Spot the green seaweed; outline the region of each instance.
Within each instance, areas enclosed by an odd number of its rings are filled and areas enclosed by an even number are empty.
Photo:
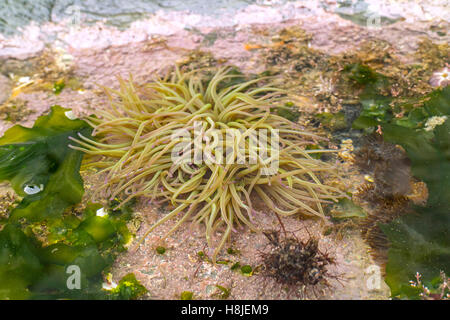
[[[379,81],[380,75],[368,66],[362,64],[356,63],[354,64],[350,64],[345,66],[344,68],[344,72],[347,73],[348,77],[352,80],[361,85],[363,85],[371,83],[376,83]]]
[[[316,117],[322,124],[324,126],[329,129],[333,131],[340,130],[347,128],[347,123],[344,112],[331,113],[327,112],[323,112],[316,115]]]
[[[379,124],[391,120],[393,116],[392,109],[391,110],[392,97],[386,91],[389,86],[389,82],[388,78],[381,74],[374,71],[369,67],[361,64],[349,64],[344,69],[344,73],[358,86],[362,86],[363,89],[359,96],[361,107],[361,111],[359,117],[353,122],[352,127],[355,129],[365,129],[377,126]]]
[[[229,298],[231,294],[231,289],[224,287],[220,285],[216,284],[215,287],[221,291],[217,294],[216,294],[220,299],[225,300]]]
[[[180,295],[180,299],[183,300],[193,300],[193,292],[189,291],[183,291]]]
[[[227,249],[227,253],[230,255],[236,255],[240,254],[240,250],[232,248],[233,247],[231,247]]]
[[[12,225],[6,225],[0,233],[0,300],[11,299],[26,299],[30,297],[31,293],[28,288],[34,281],[34,280],[42,275],[44,269],[37,257],[37,249],[35,243],[29,240],[25,234],[18,228]]]
[[[240,268],[242,274],[246,276],[251,276],[253,273],[253,268],[249,265],[245,265]]]
[[[94,244],[86,239],[85,244],[72,246],[60,243],[44,247],[32,236],[27,236],[17,225],[9,224],[0,232],[0,299],[43,299],[66,298],[78,299],[83,298],[95,298],[102,294],[101,290],[101,271],[106,265]],[[70,265],[78,266],[82,270],[80,274],[80,290],[76,289],[71,290],[67,284],[70,274],[65,272]]]
[[[230,268],[230,270],[235,271],[239,269],[241,267],[239,262],[235,262]]]
[[[58,106],[53,106],[49,115],[38,117],[32,129],[17,125],[6,131],[4,136],[0,138],[0,181],[8,180],[17,194],[23,197],[22,202],[11,212],[10,220],[17,221],[21,218],[26,218],[30,221],[38,221],[51,217],[59,217],[68,206],[80,203],[83,192],[83,185],[79,170],[83,154],[78,151],[68,148],[69,136],[74,136],[78,134],[89,135],[91,129],[83,120],[70,120],[64,113],[71,111]],[[38,193],[26,194],[26,188],[33,190],[41,189]]]
[[[53,88],[53,92],[56,94],[54,95],[59,95],[65,87],[65,83],[64,80],[61,80],[54,83]]]
[[[434,283],[440,278],[440,272],[449,273],[450,267],[450,198],[450,119],[450,87],[444,87],[423,96],[407,97],[395,97],[390,94],[390,79],[365,66],[355,64],[345,68],[344,73],[362,90],[359,96],[362,109],[360,115],[351,125],[355,129],[373,130],[377,125],[381,130],[384,140],[402,146],[411,161],[411,169],[414,176],[426,183],[429,195],[426,205],[422,207],[415,206],[412,213],[404,215],[390,223],[379,225],[390,241],[386,270],[386,281],[390,288],[393,297],[415,299],[420,298],[420,289],[411,285],[409,281],[414,280],[417,273],[421,274],[424,285],[432,288]],[[429,121],[440,117],[438,122]]]
[[[1,221],[3,226],[0,232],[0,299],[133,299],[144,293],[144,289],[129,275],[122,279],[118,287],[110,292],[102,289],[103,272],[110,267],[119,253],[125,250],[124,245],[128,243],[132,236],[125,223],[131,219],[131,211],[128,206],[107,212],[98,204],[88,204],[81,214],[75,214],[69,209],[80,202],[84,193],[83,184],[79,171],[83,154],[68,147],[69,137],[77,134],[90,135],[90,129],[83,120],[71,120],[66,116],[70,110],[57,106],[53,106],[49,115],[39,117],[32,128],[15,126],[8,130],[0,140],[0,181],[9,180],[17,194],[24,198],[9,214],[9,219]],[[35,192],[27,194],[27,189]]]
[[[331,210],[332,217],[336,219],[355,218],[366,218],[367,214],[361,207],[356,205],[352,200],[345,198],[339,200],[339,202],[335,205],[335,209]]]
[[[424,181],[427,185],[429,196],[426,207],[416,207],[414,214],[406,215],[389,224],[380,226],[392,243],[388,255],[389,259],[386,269],[387,274],[386,281],[390,287],[393,296],[413,298],[418,298],[418,289],[409,285],[409,281],[413,279],[418,271],[423,277],[423,282],[430,287],[440,276],[440,271],[450,272],[450,128],[450,121],[448,118],[442,125],[438,125],[431,131],[413,129],[395,124],[383,124],[384,140],[399,144],[405,149],[412,163],[412,171],[414,176]],[[422,107],[429,116],[450,115],[450,87],[432,93]]]
[[[276,114],[280,116],[293,122],[297,122],[301,114],[298,110],[298,106],[297,108],[292,102],[287,102],[283,107],[273,108],[272,107],[271,111],[275,111],[276,109]]]
[[[119,282],[118,286],[111,291],[108,298],[112,300],[134,300],[142,296],[149,291],[138,281],[133,273],[130,273],[123,277]]]
[[[166,249],[164,247],[160,246],[159,245],[156,249],[156,252],[161,255],[163,255],[166,251]]]
[[[118,253],[124,250],[123,246],[127,238],[127,232],[123,234],[122,221],[113,219],[108,216],[103,217],[93,216],[91,212],[99,205],[91,205],[84,213],[77,226],[71,229],[68,223],[65,227],[66,232],[60,236],[60,240],[49,245],[42,244],[27,227],[24,232],[20,225],[9,223],[0,232],[0,299],[58,299],[62,298],[77,299],[111,299],[101,288],[103,271],[112,265]],[[69,276],[68,271],[69,266],[76,266],[80,271],[80,289],[70,289],[67,284]],[[62,220],[62,225],[66,221]]]

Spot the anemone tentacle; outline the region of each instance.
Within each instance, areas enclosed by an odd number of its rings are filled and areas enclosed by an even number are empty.
[[[214,260],[235,227],[242,224],[253,230],[258,230],[253,213],[252,197],[258,198],[271,210],[282,216],[297,214],[325,218],[321,204],[336,200],[345,195],[339,189],[322,183],[323,173],[337,175],[334,167],[311,156],[314,152],[333,152],[333,150],[305,150],[306,145],[314,144],[322,138],[314,134],[301,130],[298,125],[272,112],[273,108],[284,108],[282,103],[287,93],[271,84],[255,88],[263,79],[257,79],[230,86],[220,87],[224,82],[233,78],[228,69],[219,70],[206,86],[199,72],[181,73],[177,68],[172,79],[162,79],[140,86],[120,79],[120,90],[105,89],[112,105],[110,109],[99,111],[97,117],[89,117],[88,122],[94,129],[94,139],[83,137],[71,138],[76,144],[73,148],[86,152],[88,161],[83,166],[100,168],[99,173],[106,175],[105,183],[96,191],[102,196],[114,197],[122,193],[126,195],[122,204],[138,196],[172,204],[174,209],[151,227],[144,237],[157,227],[169,220],[179,217],[178,221],[166,236],[191,217],[194,222],[206,224],[206,241],[212,246],[212,234],[224,223],[225,229],[213,255]],[[217,147],[225,142],[210,138],[212,131],[225,135],[230,131],[235,133],[232,151]],[[263,148],[252,141],[252,133],[266,130],[273,137],[277,129],[277,141],[266,139],[267,145]],[[265,176],[270,160],[278,159],[278,167],[275,174]],[[174,148],[181,143],[185,143],[178,161],[173,161]],[[207,159],[201,162],[195,161],[195,147],[199,147]],[[187,136],[174,136],[178,130],[184,130]],[[200,138],[196,140],[195,130],[200,128]]]

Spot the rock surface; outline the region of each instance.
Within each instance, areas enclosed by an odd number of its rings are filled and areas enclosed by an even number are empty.
[[[379,28],[370,28],[358,25],[318,6],[299,1],[278,11],[270,8],[249,7],[236,14],[233,24],[218,26],[201,24],[201,17],[186,13],[172,13],[166,16],[156,15],[149,21],[138,21],[124,32],[101,24],[70,30],[63,25],[47,24],[41,30],[52,31],[59,36],[49,49],[44,50],[44,43],[35,27],[31,27],[20,37],[0,39],[0,57],[16,59],[14,67],[20,75],[21,65],[31,63],[37,67],[27,76],[34,81],[30,86],[22,89],[17,98],[27,102],[26,108],[34,112],[18,123],[30,126],[38,116],[48,111],[51,105],[56,104],[73,109],[78,116],[90,114],[94,109],[107,108],[106,98],[97,85],[118,88],[116,76],[127,78],[131,73],[136,83],[144,83],[176,62],[197,61],[207,65],[209,55],[214,63],[233,65],[248,73],[257,73],[266,70],[264,52],[273,46],[283,29],[296,27],[304,30],[311,36],[307,46],[328,55],[342,53],[359,46],[363,41],[375,39],[385,41],[393,46],[398,54],[407,62],[423,36],[437,42],[449,42],[450,35],[438,35],[432,27],[448,30],[448,21],[423,21],[407,19]],[[206,247],[202,230],[185,225],[162,244],[168,249],[164,255],[157,254],[155,249],[161,237],[171,226],[165,224],[150,235],[138,250],[131,250],[117,259],[113,272],[115,280],[132,271],[150,292],[149,298],[178,299],[182,291],[192,291],[195,298],[218,298],[218,285],[231,289],[231,299],[295,299],[283,287],[256,274],[250,278],[230,269],[230,265],[214,265],[197,257],[199,252],[211,253]],[[292,217],[283,221],[298,238],[305,238],[309,233],[320,238],[320,246],[335,257],[336,265],[332,271],[340,280],[330,280],[330,287],[307,294],[306,298],[333,299],[387,299],[390,293],[383,281],[377,289],[368,285],[374,270],[379,270],[369,253],[370,249],[357,230],[324,236],[326,226]],[[223,254],[220,258],[256,268],[261,265],[260,253],[268,242],[263,235],[243,230],[232,235],[230,246],[239,251],[238,255]],[[137,240],[162,215],[157,209],[142,201],[136,209],[145,221],[137,232]],[[52,94],[51,85],[59,78],[80,81],[80,85],[65,88],[59,95]],[[0,75],[0,105],[10,96],[11,82],[5,77]],[[259,214],[260,224],[266,228],[277,226],[275,216],[266,212]],[[14,123],[0,119],[0,135]],[[88,194],[96,183],[85,176]],[[306,108],[313,113],[318,111],[312,102]],[[292,10],[287,20],[280,14]],[[71,60],[68,65],[61,64],[62,60]],[[364,179],[354,174],[353,180]],[[186,31],[185,25],[192,27]],[[16,78],[15,86],[20,86]]]
[[[6,77],[0,74],[0,105],[4,103],[10,96],[11,95],[12,87],[10,80]]]

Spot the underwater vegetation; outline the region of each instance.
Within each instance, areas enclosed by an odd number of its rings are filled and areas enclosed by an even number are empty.
[[[422,106],[423,115],[429,119],[433,117],[445,117],[447,120],[433,129],[427,131],[426,120],[422,130],[416,130],[396,124],[382,124],[385,140],[402,145],[411,159],[413,175],[426,183],[428,189],[429,197],[425,207],[417,207],[415,215],[406,215],[388,225],[382,226],[382,230],[386,233],[391,243],[388,263],[386,267],[387,274],[386,281],[390,286],[393,295],[401,294],[412,296],[418,292],[413,288],[399,284],[417,272],[422,274],[426,283],[430,284],[440,278],[440,271],[448,273],[450,268],[450,206],[448,200],[450,196],[450,122],[447,118],[450,113],[450,88],[446,87],[430,94]]]
[[[67,147],[68,137],[80,131],[88,135],[91,130],[85,122],[80,120],[71,120],[64,114],[70,110],[55,106],[49,116],[39,118],[32,128],[17,126],[10,128],[0,140],[0,180],[9,180],[14,191],[23,198],[22,202],[13,210],[10,216],[10,220],[17,221],[21,218],[26,218],[31,221],[41,220],[51,216],[59,216],[69,206],[80,202],[84,191],[81,177],[78,170],[83,154]]]
[[[387,261],[387,251],[389,247],[388,239],[379,227],[379,223],[388,223],[406,213],[410,210],[410,205],[415,195],[414,187],[417,187],[418,183],[412,181],[412,177],[410,167],[410,162],[405,152],[402,148],[383,140],[382,136],[376,133],[363,137],[363,144],[355,154],[354,163],[365,173],[371,177],[371,182],[368,182],[357,188],[356,196],[371,208],[366,219],[360,221],[362,234],[363,238],[368,242],[372,249],[372,255],[381,265],[385,265]],[[422,196],[419,202],[423,202],[423,198],[426,198],[426,192]],[[427,190],[423,183],[421,183],[422,190]]]
[[[365,192],[366,196],[379,197],[386,199],[398,200],[411,192],[410,180],[411,178],[410,161],[403,149],[391,143],[384,141],[380,134],[375,133],[364,137],[363,145],[355,156],[355,164],[365,172],[370,173],[373,177],[374,183],[369,188],[367,185]]]
[[[416,289],[417,292],[419,292],[419,296],[424,300],[448,300],[450,297],[450,288],[449,284],[450,282],[450,278],[447,277],[445,273],[441,271],[440,277],[440,281],[434,281],[432,291],[428,287],[424,285],[421,279],[422,277],[421,273],[416,273],[416,281],[410,280],[410,286]]]
[[[166,236],[170,234],[188,219],[205,225],[207,243],[212,246],[212,234],[223,225],[226,229],[215,249],[213,261],[235,227],[244,225],[255,231],[253,196],[281,217],[299,214],[324,219],[322,204],[345,196],[338,188],[321,183],[324,174],[336,175],[333,166],[314,158],[312,154],[328,152],[332,150],[306,150],[307,145],[316,145],[320,137],[304,131],[295,124],[271,110],[292,108],[285,105],[286,92],[267,84],[258,86],[268,80],[263,78],[231,84],[227,81],[240,76],[221,68],[211,79],[205,79],[198,70],[182,74],[177,68],[172,76],[139,86],[120,80],[121,91],[106,89],[110,102],[110,109],[97,111],[98,117],[90,117],[85,120],[92,125],[94,140],[80,133],[73,141],[72,149],[85,152],[90,160],[84,167],[97,167],[105,177],[104,183],[97,191],[103,197],[112,198],[125,194],[123,204],[140,195],[158,203],[169,203],[174,209],[158,221],[148,230],[147,234],[170,219],[179,218]],[[261,156],[261,147],[251,147],[251,132],[266,129],[272,134],[278,129],[278,142],[266,139],[267,145],[265,157]],[[222,148],[211,150],[211,143],[216,146],[224,142],[210,134],[216,130],[225,136],[233,128],[236,135],[232,149]],[[264,174],[274,159],[279,161],[276,171],[271,175]],[[195,146],[209,156],[196,163]],[[173,136],[178,130],[184,130],[188,136]],[[200,138],[196,138],[196,123],[201,128]],[[174,161],[172,155],[174,151],[183,161]],[[180,142],[186,143],[182,148],[176,149]]]
[[[207,242],[216,249],[212,260],[203,250],[197,253],[199,262],[223,264],[243,276],[266,275],[290,289],[306,285],[312,289],[332,276],[326,271],[334,259],[319,251],[316,240],[299,241],[279,234],[267,233],[269,252],[261,255],[264,265],[240,265],[236,257],[214,259],[232,233],[240,226],[259,229],[253,213],[258,209],[274,215],[305,214],[322,219],[325,215],[332,224],[323,235],[359,227],[370,245],[382,250],[386,279],[394,298],[448,298],[449,250],[448,234],[449,122],[448,64],[448,48],[425,40],[407,65],[398,58],[392,46],[381,41],[370,41],[355,50],[332,56],[308,46],[311,37],[299,29],[282,31],[270,44],[259,48],[268,70],[261,74],[282,78],[282,83],[272,84],[272,78],[247,77],[234,69],[220,70],[218,75],[210,71],[227,60],[216,61],[212,54],[192,55],[186,65],[163,79],[142,85],[120,80],[121,90],[106,89],[112,104],[85,121],[73,120],[69,110],[54,106],[50,115],[39,119],[32,129],[17,127],[0,139],[0,181],[9,181],[16,193],[9,192],[0,202],[0,298],[59,298],[134,299],[147,292],[130,273],[115,285],[108,273],[117,254],[125,250],[132,236],[128,228],[133,215],[130,208],[136,197],[169,210],[148,232],[170,220],[174,221],[170,232],[189,220],[205,224]],[[275,176],[256,175],[269,164],[260,159],[254,164],[174,163],[170,155],[186,137],[172,138],[172,133],[185,129],[195,138],[195,122],[200,122],[202,140],[198,143],[205,155],[213,140],[212,130],[242,129],[239,134],[244,144],[250,146],[249,132],[253,129],[291,129],[297,133],[281,131],[283,163]],[[327,146],[352,148],[338,154],[343,167],[354,166],[350,178],[362,178],[362,170],[366,182],[353,193],[355,203],[327,185],[335,173],[333,167],[324,161],[330,159]],[[48,73],[35,76],[23,92],[38,90],[69,93],[79,87],[72,74],[55,68]],[[102,205],[85,203],[91,186],[84,193],[79,167],[96,167],[105,183],[95,198],[105,200]],[[12,95],[2,108],[8,121],[17,122],[27,116],[26,102]],[[73,265],[93,271],[83,275],[81,290],[67,290],[68,268]],[[169,259],[170,248],[155,246],[153,253]],[[290,91],[311,99],[300,104],[289,96]],[[413,201],[418,183],[425,191],[419,202]],[[192,292],[186,291],[176,297],[188,299],[198,298]],[[232,290],[216,285],[226,300]],[[338,199],[330,213],[322,204]],[[267,157],[276,154],[275,145],[269,145]],[[298,124],[309,126],[314,134],[306,132]],[[352,152],[364,144],[359,155]],[[25,71],[14,79],[33,73]],[[234,247],[226,252],[233,256]],[[247,152],[244,162],[252,157]],[[331,141],[320,138],[326,134]]]
[[[104,210],[100,204],[89,204],[82,207],[73,207],[80,204],[84,192],[83,183],[79,172],[83,154],[68,147],[69,142],[68,137],[79,132],[89,136],[91,129],[83,120],[71,120],[70,110],[53,105],[50,114],[40,117],[31,129],[16,125],[8,130],[0,140],[0,181],[9,181],[18,198],[0,221],[0,299],[120,299],[135,298],[144,291],[133,275],[128,275],[111,293],[102,289],[103,274],[112,265],[118,253],[125,250],[125,245],[132,237],[126,225],[131,213],[129,208],[98,215],[99,210]],[[74,267],[79,269],[79,282],[75,281],[76,288],[69,287],[69,278]]]
[[[423,291],[410,283],[418,273],[422,275],[421,283],[431,290],[438,290],[442,272],[448,274],[450,267],[450,206],[448,200],[450,196],[450,119],[450,90],[449,86],[439,88],[425,95],[399,99],[389,94],[381,93],[391,86],[390,79],[374,71],[367,66],[353,65],[347,69],[357,82],[366,85],[361,94],[362,110],[359,117],[353,123],[354,128],[372,132],[377,128],[386,142],[398,144],[405,150],[411,164],[411,172],[414,177],[426,183],[429,196],[425,206],[412,206],[412,212],[395,215],[379,225],[389,241],[388,258],[386,268],[386,282],[391,288],[392,297],[409,298],[419,298]],[[382,196],[392,199],[396,192],[391,188],[390,194]],[[397,197],[406,192],[400,192]],[[404,175],[400,171],[396,174]]]

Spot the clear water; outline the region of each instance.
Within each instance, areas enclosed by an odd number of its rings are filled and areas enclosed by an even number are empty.
[[[371,21],[374,23],[378,22],[382,25],[390,24],[395,22],[399,19],[395,19],[388,17],[382,15],[371,7],[369,3],[363,0],[337,0],[337,7],[335,10],[336,13],[343,18],[351,21],[357,24],[362,26],[366,26],[371,20],[375,20],[374,16],[378,17],[379,21]]]
[[[257,4],[261,6],[275,6],[284,4],[295,0],[132,0],[5,0],[0,0],[0,33],[6,35],[12,35],[20,33],[20,29],[33,21],[38,24],[48,22],[59,22],[65,19],[79,19],[78,22],[89,25],[98,21],[102,21],[109,25],[124,29],[134,21],[145,18],[159,10],[170,11],[183,11],[215,17],[220,20],[222,13],[232,13],[251,4]],[[391,0],[374,1],[370,0],[337,0],[335,4],[325,1],[319,0],[315,2],[326,10],[333,11],[342,17],[360,25],[365,26],[374,14],[380,17],[379,23],[385,25],[397,21],[400,17],[397,13],[384,15],[380,10],[380,6],[392,5]],[[445,0],[438,0],[438,6],[442,7]],[[299,2],[311,3],[311,0],[296,0]],[[392,12],[391,8],[387,8],[387,13]]]
[[[99,21],[104,21],[108,24],[121,28],[128,26],[133,21],[146,17],[146,16],[159,10],[188,10],[195,13],[210,14],[226,11],[232,11],[246,6],[253,3],[269,3],[272,1],[252,0],[216,0],[212,1],[204,0],[127,0],[0,0],[0,33],[8,35],[16,34],[20,32],[20,28],[27,25],[32,21],[39,23],[50,22],[57,22],[63,19],[72,17],[77,9],[81,14],[82,22],[87,24]]]

